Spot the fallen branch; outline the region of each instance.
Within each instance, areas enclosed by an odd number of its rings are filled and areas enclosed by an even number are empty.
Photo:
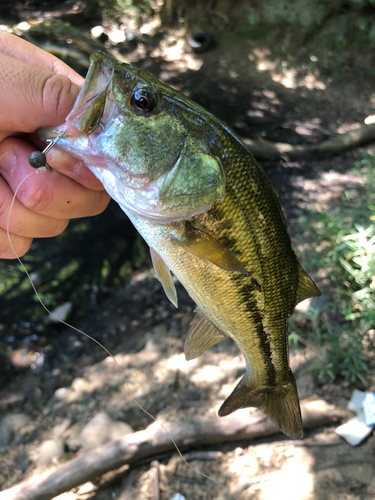
[[[311,145],[293,145],[285,143],[276,143],[268,141],[257,141],[241,137],[242,141],[257,159],[264,160],[275,160],[281,157],[286,157],[290,160],[299,160],[309,158],[325,157],[339,154],[346,150],[368,143],[375,140],[375,124],[361,126],[357,129],[349,131],[345,133],[339,134],[332,138],[320,143]]]
[[[130,434],[118,441],[109,443],[81,455],[60,466],[42,476],[36,476],[22,482],[0,493],[0,500],[48,500],[62,493],[126,464],[134,462],[140,459],[172,450],[174,446],[169,435],[155,422],[143,431]],[[222,419],[216,417],[188,420],[172,426],[165,425],[180,449],[189,447],[207,445],[240,440],[249,440],[278,433],[280,429],[259,411],[242,410]],[[304,429],[330,424],[340,419],[342,415],[341,411],[323,401],[301,402]]]

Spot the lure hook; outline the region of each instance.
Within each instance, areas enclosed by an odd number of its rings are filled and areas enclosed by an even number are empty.
[[[51,148],[55,146],[58,141],[65,135],[65,131],[60,131],[56,138],[52,140],[48,140],[48,144],[43,151],[35,151],[30,154],[28,158],[28,163],[29,161],[30,166],[36,169],[43,167],[47,167],[46,154]]]

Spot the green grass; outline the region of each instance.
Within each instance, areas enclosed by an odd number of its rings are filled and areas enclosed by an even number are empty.
[[[128,281],[133,270],[151,266],[148,249],[126,216],[115,203],[111,203],[105,212],[99,216],[71,221],[65,232],[55,238],[35,239],[30,250],[22,259],[23,264],[36,279],[38,292],[48,307],[54,307],[69,300],[78,303],[82,306],[95,300],[100,294],[102,289],[115,289],[122,286]],[[42,324],[46,313],[40,305],[22,268],[16,260],[0,260],[0,330],[0,340],[18,329],[22,323]]]
[[[320,380],[341,378],[350,383],[361,381],[365,386],[370,358],[374,355],[375,316],[375,209],[375,156],[364,152],[362,160],[358,162],[352,173],[363,181],[355,187],[346,188],[339,201],[320,211],[310,211],[299,218],[297,222],[301,231],[305,233],[310,239],[303,252],[302,261],[307,262],[309,268],[319,270],[323,278],[323,287],[332,298],[322,309],[314,309],[305,314],[310,321],[312,332],[302,332],[294,325],[291,341],[295,345],[298,338],[313,343],[318,353],[312,367]]]

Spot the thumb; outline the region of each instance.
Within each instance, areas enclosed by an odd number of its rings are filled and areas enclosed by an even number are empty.
[[[30,133],[43,126],[53,126],[63,123],[73,105],[80,88],[66,76],[35,66],[26,63],[0,52],[0,80],[1,86],[0,101],[1,117],[0,130],[8,132],[23,132]]]

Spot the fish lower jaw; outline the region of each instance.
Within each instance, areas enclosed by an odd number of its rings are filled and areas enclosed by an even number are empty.
[[[131,175],[124,171],[121,172],[119,168],[115,169],[107,165],[108,161],[103,159],[102,166],[92,166],[84,159],[89,168],[102,183],[108,193],[120,206],[128,215],[133,214],[148,220],[162,224],[189,219],[195,215],[205,212],[212,208],[212,204],[206,204],[201,206],[170,210],[161,204],[159,198],[159,186],[158,181],[151,182],[140,188],[134,187],[130,185],[132,181]],[[96,163],[98,165],[98,157]],[[135,178],[132,182],[136,182]]]
[[[128,197],[122,198],[118,198],[109,193],[119,204],[122,209],[128,214],[133,214],[141,217],[155,223],[164,224],[190,219],[194,216],[207,211],[213,207],[210,205],[204,206],[196,209],[184,210],[177,212],[168,212],[163,210],[160,206],[158,200],[155,200],[155,203],[148,203],[144,204],[144,198],[141,196],[134,195],[133,199],[134,203],[129,203]]]

